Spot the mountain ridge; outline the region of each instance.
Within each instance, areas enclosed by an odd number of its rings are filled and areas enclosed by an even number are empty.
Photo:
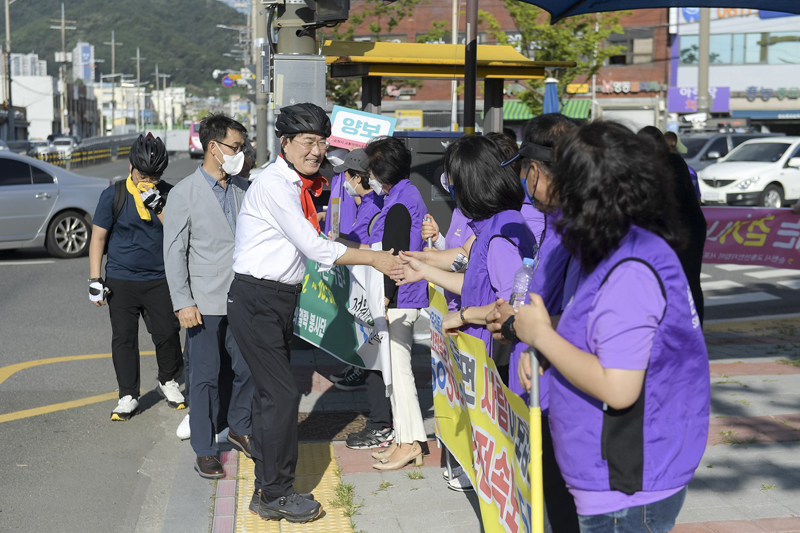
[[[214,69],[239,69],[243,64],[222,55],[232,49],[238,40],[237,32],[216,28],[215,24],[246,25],[245,15],[217,0],[71,0],[65,3],[65,19],[75,21],[76,30],[66,30],[66,48],[69,53],[79,40],[94,45],[97,62],[97,70],[102,74],[111,74],[111,46],[102,44],[111,41],[111,31],[115,32],[115,40],[124,44],[116,46],[116,71],[136,76],[135,54],[137,45],[144,60],[141,64],[141,79],[153,81],[156,62],[161,73],[170,75],[168,83],[187,86],[191,92],[208,93],[221,85],[210,76]],[[55,61],[54,53],[61,50],[61,32],[49,28],[61,24],[51,21],[61,17],[61,2],[57,0],[19,0],[10,6],[11,36],[11,53],[36,53],[47,62],[49,75],[58,76],[58,65]],[[5,25],[4,14],[0,10],[0,22]]]

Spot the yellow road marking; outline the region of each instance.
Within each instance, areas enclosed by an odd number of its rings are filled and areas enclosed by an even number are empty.
[[[58,403],[36,408],[28,409],[0,415],[0,423],[12,421],[68,409],[93,404],[118,398],[118,392],[113,392],[94,396],[88,397],[72,401]]]
[[[117,398],[118,392],[112,392],[71,401],[58,403],[40,407],[18,411],[0,415],[0,423],[7,422],[73,408],[80,407]],[[0,368],[0,385],[18,371],[39,366],[56,363],[98,359],[111,357],[111,353],[67,356],[36,360],[19,363]],[[143,351],[140,355],[154,355],[155,351]]]
[[[56,363],[106,358],[110,358],[112,353],[104,353],[102,354],[95,354],[71,356],[67,356],[52,358],[29,361],[15,364],[0,368],[0,385],[13,374],[21,370],[38,366]],[[155,351],[142,351],[140,355],[154,355]]]
[[[300,443],[298,464],[296,469],[295,488],[299,493],[314,493],[315,499],[321,503],[325,513],[320,519],[304,524],[291,524],[285,520],[277,521],[266,521],[248,511],[254,479],[254,463],[240,452],[238,456],[238,474],[236,524],[235,531],[245,531],[249,533],[352,533],[353,529],[349,518],[345,516],[342,509],[333,507],[330,502],[336,498],[335,489],[340,480],[337,474],[337,466],[332,443]]]

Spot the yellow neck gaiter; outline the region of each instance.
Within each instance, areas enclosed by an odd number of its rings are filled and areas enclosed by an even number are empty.
[[[136,205],[137,211],[141,219],[145,221],[151,221],[151,215],[148,209],[144,205],[141,197],[141,193],[153,188],[155,184],[143,182],[139,182],[138,186],[134,185],[131,175],[129,175],[126,182],[126,186],[127,190],[133,197]]]

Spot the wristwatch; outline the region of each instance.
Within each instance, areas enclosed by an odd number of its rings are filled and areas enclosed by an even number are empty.
[[[512,342],[516,341],[517,337],[516,332],[514,327],[515,317],[516,316],[512,315],[502,324],[501,329],[501,335],[504,340]]]

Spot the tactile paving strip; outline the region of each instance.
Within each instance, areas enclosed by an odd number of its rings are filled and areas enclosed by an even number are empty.
[[[325,513],[321,518],[307,524],[293,524],[286,521],[266,521],[250,513],[248,508],[253,491],[254,475],[254,463],[239,452],[236,524],[236,531],[242,533],[353,533],[349,518],[344,516],[342,508],[333,508],[330,503],[335,497],[335,488],[339,482],[337,474],[337,465],[331,443],[300,443],[299,448],[299,459],[296,472],[295,489],[302,493],[313,493],[316,500],[321,503]]]

